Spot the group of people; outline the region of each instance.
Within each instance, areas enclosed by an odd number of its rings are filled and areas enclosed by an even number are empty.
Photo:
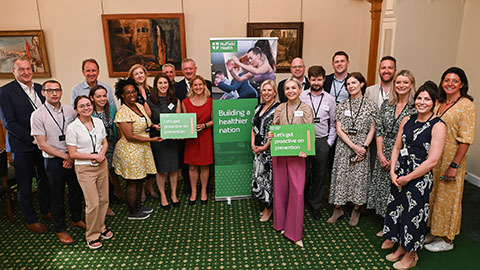
[[[379,66],[380,83],[368,87],[363,75],[358,72],[348,72],[349,57],[343,50],[333,54],[332,63],[334,73],[326,76],[323,66],[310,66],[306,77],[304,61],[296,57],[291,64],[291,77],[280,82],[277,89],[275,81],[266,80],[261,86],[260,93],[261,101],[255,111],[252,121],[252,150],[255,155],[252,176],[252,195],[262,203],[261,222],[268,221],[273,213],[273,227],[299,246],[303,246],[302,238],[304,207],[304,201],[310,209],[313,219],[320,219],[322,204],[327,188],[329,203],[334,205],[334,210],[326,223],[333,224],[345,216],[343,207],[350,203],[352,207],[349,224],[356,227],[360,219],[362,206],[373,210],[385,219],[384,226],[376,235],[384,238],[382,249],[398,248],[385,259],[394,262],[394,269],[407,269],[416,265],[418,258],[417,251],[423,247],[432,252],[452,250],[454,237],[460,233],[461,207],[466,161],[465,155],[474,137],[476,114],[473,98],[468,94],[468,81],[464,71],[456,66],[448,69],[442,74],[438,87],[433,81],[427,81],[416,90],[414,77],[411,71],[403,69],[397,72],[396,59],[390,56],[382,57]],[[300,124],[313,122],[315,129],[315,155],[307,157],[303,151],[292,157],[272,157],[269,148],[273,134],[269,131],[270,125]],[[330,186],[326,187],[327,171],[330,171]]]
[[[298,245],[302,246],[304,203],[310,208],[313,218],[320,220],[325,193],[328,189],[328,202],[334,205],[334,210],[327,222],[333,224],[344,217],[344,205],[353,204],[349,225],[358,225],[362,206],[372,209],[386,220],[378,235],[385,239],[382,248],[389,249],[399,243],[397,250],[386,257],[399,269],[414,266],[418,258],[415,252],[425,244],[429,251],[451,250],[460,228],[462,191],[465,175],[465,154],[473,140],[476,114],[472,96],[468,96],[468,81],[463,69],[452,67],[444,72],[438,86],[429,80],[415,91],[415,78],[409,70],[397,71],[395,58],[388,56],[382,58],[379,67],[380,82],[367,88],[365,77],[359,72],[348,72],[349,58],[345,52],[339,51],[332,56],[333,73],[327,76],[324,67],[317,65],[311,66],[306,77],[302,58],[295,58],[291,63],[291,77],[276,84],[272,78],[264,79],[259,91],[260,103],[255,110],[252,120],[251,146],[254,156],[252,178],[252,196],[262,202],[261,221],[266,222],[273,216],[273,227]],[[67,244],[74,242],[66,230],[64,203],[65,182],[69,190],[69,205],[73,225],[86,229],[86,240],[90,248],[101,248],[101,239],[110,239],[114,234],[105,224],[105,215],[114,214],[108,206],[112,196],[126,200],[131,221],[148,218],[153,209],[143,204],[148,190],[152,197],[159,197],[164,210],[179,206],[177,183],[181,172],[186,192],[190,193],[188,204],[193,206],[199,196],[201,204],[208,204],[207,188],[213,159],[211,82],[196,74],[196,64],[191,58],[182,61],[183,80],[175,83],[175,67],[168,63],[154,79],[153,88],[147,84],[148,70],[140,64],[132,65],[127,79],[118,79],[114,91],[106,84],[98,81],[99,65],[94,59],[83,60],[82,70],[85,80],[72,89],[72,107],[60,103],[63,91],[60,82],[49,80],[40,85],[33,83],[31,65],[27,58],[19,58],[13,63],[15,80],[0,88],[0,114],[7,132],[7,150],[13,154],[17,177],[19,206],[25,217],[27,229],[39,233],[46,233],[49,229],[40,223],[33,207],[31,187],[33,177],[37,180],[41,218],[52,220],[59,240]],[[292,157],[271,157],[269,148],[273,133],[269,131],[270,125],[287,125],[313,123],[315,128],[315,156],[307,156],[303,151]],[[160,137],[160,113],[182,113],[196,113],[198,138],[183,140],[166,140]],[[274,72],[267,55],[257,54],[253,47],[248,53],[249,61]],[[122,192],[117,175],[126,180],[126,193]],[[231,66],[237,65],[255,75],[237,59],[232,59]],[[86,203],[85,216],[86,223],[82,221],[82,192]],[[240,75],[234,78],[240,82],[253,78]],[[170,184],[170,196],[164,188],[168,177]],[[155,177],[160,195],[152,188]],[[117,110],[114,95],[122,104]],[[330,186],[325,185],[330,171]],[[225,83],[220,77],[215,85]],[[201,190],[196,190],[199,179]]]

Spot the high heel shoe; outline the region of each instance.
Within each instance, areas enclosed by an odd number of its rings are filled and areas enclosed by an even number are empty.
[[[165,210],[169,210],[171,208],[170,204],[164,205],[161,204],[162,209]]]
[[[262,215],[260,219],[260,222],[265,222],[269,221],[273,212],[273,210],[269,210],[271,211],[264,212],[266,213]]]
[[[399,270],[404,270],[409,269],[416,266],[416,265],[418,261],[418,256],[416,253],[412,261],[408,266],[403,264],[401,261],[398,261],[393,264],[393,268]]]
[[[344,218],[344,212],[342,208],[335,208],[332,215],[327,221],[327,223],[332,224]]]
[[[171,198],[171,200],[173,207],[178,208],[180,205],[180,201],[174,202]]]
[[[381,249],[383,250],[390,249],[394,247],[395,243],[389,240],[385,240],[382,244]]]
[[[189,204],[191,206],[195,205],[196,201],[197,200],[193,200],[193,201],[189,199],[188,205]]]
[[[404,253],[398,256],[394,254],[396,253],[391,253],[387,255],[385,256],[387,257],[385,257],[387,261],[393,262],[397,262],[398,261],[402,258],[405,253]]]
[[[354,226],[358,225],[359,220],[360,216],[360,212],[358,208],[358,210],[353,209],[355,210],[352,210],[351,218],[350,219],[349,224],[350,226]]]
[[[201,204],[202,205],[206,205],[208,202],[208,198],[205,200],[200,200]]]

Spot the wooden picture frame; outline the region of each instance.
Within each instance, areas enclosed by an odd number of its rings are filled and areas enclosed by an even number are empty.
[[[109,74],[110,77],[126,77],[131,66],[135,64],[141,64],[145,66],[149,72],[149,76],[154,76],[160,72],[163,64],[170,63],[175,65],[176,75],[182,75],[181,70],[181,61],[186,58],[186,47],[184,13],[166,13],[164,14],[102,14],[102,20],[106,52]]]
[[[14,60],[19,57],[26,57],[30,60],[35,78],[47,78],[51,77],[51,73],[48,58],[45,42],[43,30],[26,30],[22,31],[0,31],[0,78],[15,78],[12,72]]]
[[[276,72],[279,73],[289,73],[291,61],[296,57],[302,57],[303,45],[303,34],[304,22],[270,22],[268,23],[247,23],[247,37],[278,37]]]

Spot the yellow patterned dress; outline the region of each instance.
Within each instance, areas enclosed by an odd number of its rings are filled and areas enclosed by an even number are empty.
[[[434,170],[434,183],[430,198],[430,217],[429,224],[431,228],[431,234],[442,237],[445,236],[452,240],[459,234],[461,225],[462,201],[466,168],[466,157],[463,158],[460,163],[461,168],[457,169],[456,181],[445,181],[439,177],[444,176],[452,161],[455,155],[460,143],[472,144],[474,139],[474,134],[476,119],[476,111],[473,102],[466,98],[462,98],[458,102],[445,112],[441,118],[446,124],[447,128],[447,139],[444,151],[440,160]],[[438,111],[441,104],[437,104],[434,110],[439,116]]]
[[[149,142],[134,142],[128,141],[123,135],[117,143],[115,147],[113,159],[113,166],[115,169],[115,173],[126,179],[132,180],[145,178],[149,174],[156,174],[156,170],[152,152]],[[133,134],[144,137],[149,137],[149,133],[145,132],[147,127],[152,125],[150,118],[147,115],[142,105],[137,103],[136,105],[146,118],[143,119],[127,106],[123,104],[118,111],[115,118],[115,123],[129,122],[133,124]]]

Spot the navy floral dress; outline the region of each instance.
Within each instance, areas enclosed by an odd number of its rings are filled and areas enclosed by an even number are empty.
[[[383,237],[393,242],[399,242],[402,247],[408,252],[417,251],[423,247],[424,239],[427,232],[427,224],[430,206],[429,199],[433,184],[433,173],[430,171],[423,176],[416,179],[412,180],[400,189],[392,184],[388,201],[387,212],[383,229]],[[423,162],[427,159],[431,140],[433,127],[437,122],[442,121],[438,117],[422,122],[417,121],[417,114],[413,114],[405,124],[402,136],[402,150],[398,158],[395,168],[395,172],[398,177],[407,175],[412,172]]]

